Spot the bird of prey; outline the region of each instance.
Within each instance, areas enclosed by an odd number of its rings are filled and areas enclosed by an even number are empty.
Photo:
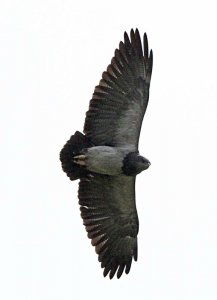
[[[141,42],[139,31],[131,29],[130,34],[124,33],[124,41],[120,43],[106,71],[102,73],[102,78],[95,88],[86,116],[83,134],[77,131],[71,137],[60,152],[60,159],[63,169],[71,180],[80,179],[78,195],[81,214],[85,228],[98,256],[99,261],[104,269],[103,275],[112,279],[116,272],[118,278],[120,278],[124,270],[127,275],[131,267],[132,259],[137,260],[137,238],[139,226],[135,200],[135,183],[136,175],[150,166],[149,160],[139,154],[138,146],[141,127],[143,119],[148,103],[153,60],[152,49],[149,53],[147,37],[145,33]]]

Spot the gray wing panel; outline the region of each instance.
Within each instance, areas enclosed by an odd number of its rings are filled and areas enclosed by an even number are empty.
[[[102,78],[99,84],[95,89],[92,100],[90,101],[89,110],[86,114],[84,129],[85,133],[95,145],[99,145],[120,146],[131,145],[137,148],[143,117],[148,104],[150,83],[152,68],[152,50],[149,55],[147,38],[145,33],[143,40],[143,49],[141,42],[139,32],[131,30],[130,40],[126,32],[124,36],[124,42],[120,42],[119,49],[116,49],[115,54],[106,72],[103,73]]]
[[[111,279],[117,271],[118,279],[122,274],[125,269],[125,273],[129,273],[133,257],[137,261],[137,246],[138,220],[135,202],[135,177],[98,175],[94,173],[94,177],[90,177],[90,179],[81,179],[79,186],[79,202],[84,225],[88,233],[88,237],[92,240],[92,244],[95,248],[98,258],[101,263],[101,267],[104,268],[104,277],[108,274]]]

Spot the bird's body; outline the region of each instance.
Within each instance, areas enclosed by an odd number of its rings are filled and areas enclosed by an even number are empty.
[[[100,174],[108,175],[112,176],[123,175],[128,175],[127,168],[129,169],[130,165],[135,167],[138,171],[133,175],[136,175],[146,168],[144,164],[140,168],[138,163],[143,160],[146,160],[148,167],[150,163],[146,158],[142,157],[136,152],[133,151],[133,149],[122,147],[97,146],[94,146],[87,149],[83,149],[82,154],[73,158],[75,163],[81,166],[85,166],[88,171]]]
[[[117,271],[118,279],[124,272],[129,273],[133,257],[137,261],[137,237],[139,226],[135,200],[135,183],[136,175],[149,167],[150,163],[145,157],[140,156],[138,149],[139,136],[144,115],[147,108],[152,67],[152,52],[148,52],[148,44],[146,34],[143,38],[143,50],[138,30],[131,30],[130,39],[125,32],[124,43],[120,42],[119,49],[117,49],[111,63],[103,74],[100,83],[95,89],[86,117],[84,128],[85,135],[77,131],[75,133],[61,150],[60,157],[63,169],[71,180],[80,179],[78,195],[82,219],[92,243],[95,248],[104,271],[105,277],[108,273],[111,279]]]
[[[87,150],[87,155],[86,153],[87,160],[86,164],[88,169],[92,172],[96,172],[95,173],[108,175],[115,176],[123,174],[122,168],[123,166],[123,157],[128,153],[128,149],[126,149],[118,147],[100,146],[95,146],[97,147],[92,147]]]

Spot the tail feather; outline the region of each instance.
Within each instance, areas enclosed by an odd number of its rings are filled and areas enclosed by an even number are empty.
[[[74,135],[71,136],[71,137],[64,146],[60,153],[60,160],[62,164],[62,168],[63,170],[71,180],[75,180],[84,177],[86,177],[88,173],[89,173],[85,167],[86,166],[81,166],[73,162],[73,157],[77,155],[81,154],[84,149],[92,146],[92,144],[88,138],[80,132],[76,131]]]

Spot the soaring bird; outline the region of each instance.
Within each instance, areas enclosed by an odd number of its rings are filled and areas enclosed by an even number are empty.
[[[137,260],[137,238],[139,226],[135,200],[135,181],[137,174],[150,167],[150,161],[139,154],[138,146],[141,127],[148,103],[153,60],[152,49],[149,53],[147,35],[143,34],[143,42],[141,42],[139,31],[131,29],[130,34],[124,33],[124,41],[119,43],[119,48],[115,50],[114,56],[95,89],[86,116],[83,133],[76,131],[67,142],[59,154],[63,170],[71,180],[80,179],[78,195],[82,220],[88,235],[101,263],[104,277],[108,275],[112,279],[115,273],[119,279],[124,272],[128,274],[131,267],[132,259]]]

